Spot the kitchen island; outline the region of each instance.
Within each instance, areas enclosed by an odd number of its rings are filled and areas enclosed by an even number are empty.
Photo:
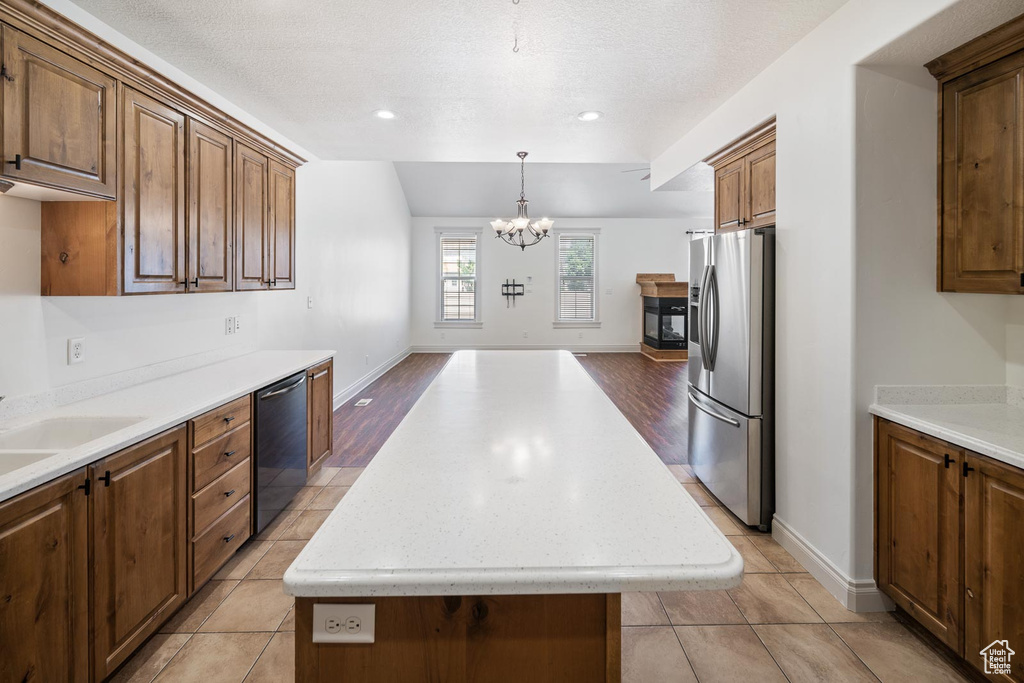
[[[462,351],[455,354],[284,575],[285,592],[296,596],[296,680],[619,681],[620,593],[627,591],[719,590],[738,586],[742,575],[742,558],[569,352],[560,351]],[[314,604],[374,605],[372,643],[314,642],[330,637],[322,610],[314,624]],[[347,622],[346,627],[369,638],[368,622]]]

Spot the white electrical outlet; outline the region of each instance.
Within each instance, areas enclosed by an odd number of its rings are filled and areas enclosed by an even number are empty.
[[[607,295],[612,295],[613,293],[613,289],[611,288],[606,288],[605,293]]]
[[[83,363],[85,360],[85,338],[69,338],[67,344],[67,362],[69,365]]]
[[[522,336],[524,339],[527,338],[528,338],[528,331],[523,331]]]
[[[235,323],[233,317],[226,317],[225,320],[225,335],[230,335],[234,334],[234,329]]]
[[[369,355],[366,355],[365,358],[364,364],[367,365],[369,364],[369,359],[370,359]]]
[[[373,643],[375,635],[375,604],[325,604],[315,603],[313,611],[313,643]]]
[[[235,334],[241,332],[241,327],[240,316],[234,316],[233,318],[234,324],[233,329]]]

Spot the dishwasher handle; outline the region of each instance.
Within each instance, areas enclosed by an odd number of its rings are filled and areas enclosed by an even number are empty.
[[[283,388],[260,395],[259,400],[264,400],[288,393],[292,391],[304,383],[307,377],[303,374],[296,382]]]

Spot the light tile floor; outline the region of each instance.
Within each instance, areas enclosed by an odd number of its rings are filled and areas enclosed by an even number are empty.
[[[647,683],[755,681],[762,683],[778,681],[966,681],[888,613],[850,613],[768,535],[746,528],[695,481],[688,466],[669,466],[675,476],[743,555],[746,572],[742,586],[730,591],[671,593],[631,593],[622,595],[622,683]],[[364,468],[325,468],[286,510],[256,538],[249,541],[222,570],[121,669],[113,680],[219,683],[287,682],[294,680],[294,600],[282,593],[280,580],[286,568],[359,476]]]

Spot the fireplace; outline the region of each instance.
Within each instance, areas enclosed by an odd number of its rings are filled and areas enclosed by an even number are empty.
[[[668,349],[683,350],[687,349],[687,323],[688,301],[687,297],[656,297],[644,296],[644,343],[656,349]]]

